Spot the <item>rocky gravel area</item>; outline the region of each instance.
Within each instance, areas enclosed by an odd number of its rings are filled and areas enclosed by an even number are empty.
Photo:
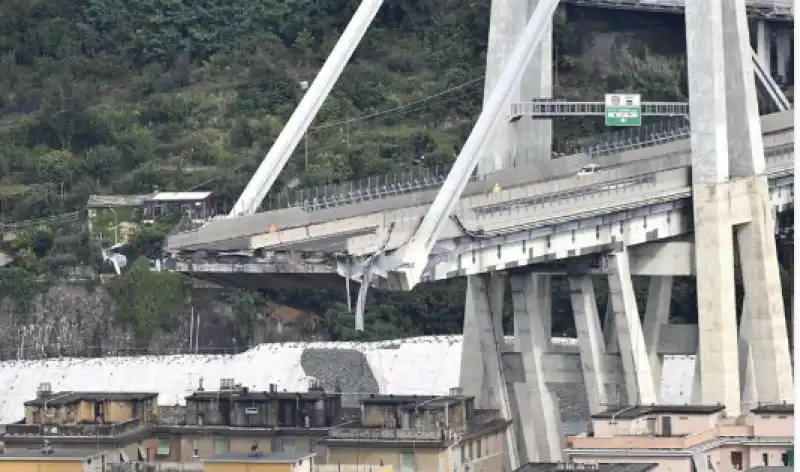
[[[306,374],[320,380],[326,391],[334,391],[338,390],[345,393],[343,397],[343,404],[348,407],[357,406],[360,397],[374,393],[379,393],[379,386],[367,360],[363,353],[353,349],[328,349],[310,348],[305,349],[301,357],[301,364]],[[589,418],[588,404],[585,387],[583,383],[553,385],[562,415],[562,420],[566,423],[586,422]],[[613,399],[613,403],[621,403]]]
[[[319,380],[326,391],[338,391],[343,392],[343,406],[347,407],[358,406],[358,402],[361,397],[373,393],[379,393],[379,386],[366,358],[362,352],[350,349],[332,349],[310,348],[304,350],[301,356],[301,365],[306,374]]]

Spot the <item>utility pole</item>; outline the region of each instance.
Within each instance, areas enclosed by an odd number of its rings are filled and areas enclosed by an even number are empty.
[[[305,170],[307,173],[309,164],[308,157],[308,128],[304,134],[304,149],[305,147],[304,158]],[[298,83],[302,91],[305,93],[309,87],[309,82],[304,80]]]

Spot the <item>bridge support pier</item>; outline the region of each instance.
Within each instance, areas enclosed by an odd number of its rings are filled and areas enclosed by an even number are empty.
[[[550,303],[542,303],[543,298],[550,299],[550,283],[549,276],[529,274],[521,274],[510,277],[514,315],[514,351],[519,353],[522,366],[522,381],[514,384],[513,395],[518,408],[515,424],[522,430],[519,435],[521,462],[534,461],[557,462],[561,460],[563,436],[563,430],[559,405],[550,387],[546,381],[545,358],[550,346],[549,320],[550,316]]]
[[[660,399],[660,388],[662,373],[662,360],[658,350],[661,327],[669,323],[669,318],[673,280],[673,276],[651,276],[648,289],[643,328],[644,339],[654,384],[657,400]]]
[[[623,368],[628,404],[655,404],[658,400],[649,360],[631,277],[628,254],[626,248],[609,255],[607,259],[609,272],[609,293],[614,313],[614,324]]]
[[[561,459],[563,431],[558,403],[546,380],[546,355],[549,349],[549,332],[550,304],[542,304],[542,299],[550,296],[549,277],[531,274],[514,275],[510,278],[514,309],[514,336],[513,351],[506,351],[502,325],[503,299],[507,277],[502,273],[468,276],[467,299],[462,349],[460,384],[466,395],[475,396],[475,407],[499,409],[503,417],[515,422],[506,437],[508,455],[506,459],[509,471],[528,461],[545,461],[556,462]]]
[[[509,388],[509,383],[507,378],[503,360],[505,345],[502,323],[503,302],[506,284],[506,278],[504,274],[494,273],[468,276],[465,318],[463,336],[460,382],[466,396],[475,396],[475,407],[485,409],[498,409],[503,418],[512,420],[520,409],[513,406]],[[520,466],[518,449],[517,432],[518,426],[507,429],[505,437],[506,442],[505,447],[506,452],[505,465],[506,470],[514,470]],[[520,422],[515,421],[515,426]]]
[[[579,349],[584,383],[586,387],[590,414],[596,414],[603,410],[605,406],[609,404],[608,387],[606,376],[607,369],[605,359],[606,351],[598,313],[593,281],[590,275],[569,278],[572,305]]]
[[[739,333],[746,341],[755,374],[756,399],[760,402],[778,403],[791,400],[794,396],[793,379],[788,338],[774,230],[774,222],[770,205],[767,179],[763,174],[749,179],[750,221],[735,227],[745,292],[749,295],[742,313],[742,327],[745,331]]]
[[[687,2],[685,12],[692,130],[691,134],[696,271],[698,302],[699,348],[699,401],[708,404],[723,403],[731,416],[741,412],[741,381],[733,270],[734,265],[733,232],[735,228],[741,258],[744,286],[748,298],[744,338],[747,345],[748,362],[758,373],[756,384],[758,401],[769,402],[792,401],[792,373],[789,360],[788,341],[784,315],[767,181],[765,174],[765,162],[749,43],[744,0],[696,0]],[[758,26],[759,46],[769,41],[765,26]]]

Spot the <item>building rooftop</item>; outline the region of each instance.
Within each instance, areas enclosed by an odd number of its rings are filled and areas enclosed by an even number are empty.
[[[89,450],[79,450],[61,449],[55,450],[50,454],[44,454],[41,449],[10,449],[0,455],[0,461],[17,460],[21,459],[32,460],[63,461],[69,461],[84,460],[96,456],[98,452]]]
[[[84,392],[69,391],[65,392],[54,392],[48,395],[24,402],[24,406],[42,406],[46,405],[55,407],[72,404],[82,401],[91,401],[95,402],[104,401],[141,401],[150,400],[156,398],[159,394],[150,392]]]
[[[213,193],[209,191],[205,191],[201,192],[159,192],[147,199],[151,201],[199,201],[207,198]]]
[[[87,208],[108,207],[134,207],[143,205],[146,200],[152,196],[149,194],[144,194],[140,195],[91,195],[87,203]]]
[[[469,397],[459,396],[444,396],[422,395],[403,395],[381,394],[372,394],[367,397],[362,398],[361,401],[366,404],[405,404],[420,407],[428,406],[432,408],[436,408],[462,402]]]
[[[756,414],[794,414],[794,404],[783,403],[781,404],[769,404],[761,405],[751,410],[751,413]]]
[[[564,463],[538,462],[531,462],[520,467],[514,472],[647,472],[655,468],[659,464],[653,463],[602,463],[596,464]]]
[[[279,463],[292,463],[311,458],[315,456],[315,453],[292,452],[271,452],[269,453],[262,453],[258,455],[254,455],[251,453],[228,453],[220,454],[208,459],[205,459],[204,462],[218,463],[221,462],[240,462]]]
[[[634,405],[632,406],[618,407],[607,411],[598,413],[591,416],[594,419],[633,419],[652,414],[710,415],[724,410],[724,406],[720,405]]]
[[[276,399],[288,399],[293,400],[297,399],[312,400],[321,400],[327,398],[335,397],[336,394],[319,391],[297,392],[279,392],[257,391],[239,389],[237,390],[205,391],[196,391],[184,399],[191,401],[214,401],[220,398],[230,398],[237,401],[266,401]]]

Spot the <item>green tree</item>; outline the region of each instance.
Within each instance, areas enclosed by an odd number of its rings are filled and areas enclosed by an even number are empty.
[[[186,288],[179,274],[167,272],[154,272],[150,270],[149,262],[146,258],[141,257],[128,267],[124,274],[114,280],[111,286],[117,305],[116,318],[121,322],[132,327],[138,347],[147,347],[156,330],[167,328],[174,314],[179,312],[183,309],[186,299]]]

